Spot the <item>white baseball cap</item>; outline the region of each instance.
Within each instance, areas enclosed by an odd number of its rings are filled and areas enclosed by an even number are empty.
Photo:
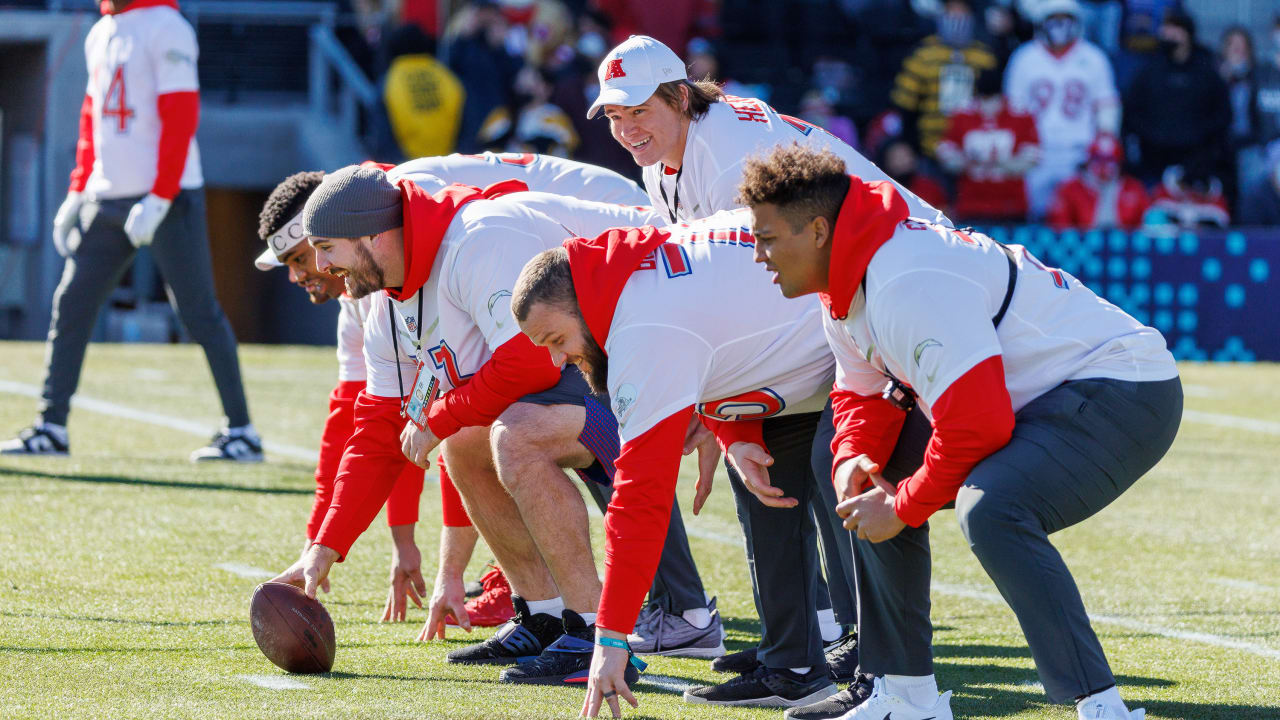
[[[667,46],[651,37],[634,35],[608,53],[601,62],[598,71],[600,93],[587,112],[587,119],[593,118],[604,105],[634,106],[642,104],[651,97],[661,83],[688,79],[686,67],[682,60]]]
[[[257,268],[264,271],[283,266],[280,257],[307,238],[303,228],[302,211],[301,211],[267,239],[267,249],[256,258],[254,263]]]

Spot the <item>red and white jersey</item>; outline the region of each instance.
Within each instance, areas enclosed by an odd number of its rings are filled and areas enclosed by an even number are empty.
[[[800,119],[780,114],[760,99],[727,96],[723,101],[712,103],[706,115],[690,124],[680,171],[670,171],[660,162],[643,169],[643,180],[652,205],[671,222],[695,220],[723,211],[743,207],[737,200],[744,159],[786,143],[797,142],[806,148],[831,150],[846,162],[846,172],[867,181],[890,180],[907,202],[911,216],[950,225],[945,215],[895,181],[854,149],[823,129]]]
[[[648,210],[545,193],[523,192],[486,200],[475,200],[463,206],[445,232],[428,279],[420,291],[401,301],[392,301],[397,311],[398,343],[415,361],[422,357],[425,368],[436,376],[444,393],[460,385],[487,361],[494,351],[521,331],[510,312],[511,289],[524,266],[536,253],[559,246],[570,236],[594,237],[611,228],[650,225],[658,219]],[[381,368],[369,367],[368,385],[370,394],[395,393],[398,381],[391,363]],[[403,393],[409,393],[412,377],[404,377]],[[390,335],[378,341],[391,345]],[[391,180],[396,183],[399,176],[393,170]]]
[[[197,63],[198,51],[194,30],[178,11],[166,5],[140,8],[100,18],[87,35],[85,51],[89,76],[86,93],[92,99],[94,163],[85,188],[88,197],[105,199],[145,195],[151,191],[156,180],[161,126],[158,110],[158,96],[169,93],[198,91]],[[192,136],[179,186],[184,189],[200,188],[204,183],[196,140]]]
[[[844,322],[823,314],[827,336],[838,363],[836,386],[863,395],[879,395],[886,383],[886,371],[915,390],[925,414],[952,383],[983,360],[1001,354],[1008,389],[1014,411],[1065,381],[1090,378],[1108,378],[1131,381],[1157,381],[1177,377],[1177,369],[1162,335],[1101,298],[1064,271],[1044,266],[1021,246],[1012,245],[1018,272],[1015,292],[998,329],[993,324],[1008,288],[1008,261],[999,246],[983,235],[960,232],[908,219],[899,225],[894,235],[873,256]]]
[[[749,210],[740,209],[668,229],[672,237],[629,277],[618,300],[604,349],[609,357],[608,388],[623,443],[631,441],[674,413],[693,404],[697,412],[718,420],[749,420],[794,413],[822,411],[834,378],[834,360],[822,330],[823,309],[815,296],[786,300],[753,259],[754,245]]]
[[[418,158],[402,164],[395,169],[399,172],[420,174],[419,184],[432,194],[449,184],[458,183],[484,188],[494,183],[514,179],[524,182],[530,190],[565,195],[587,200],[636,206],[649,205],[649,199],[637,184],[617,173],[602,167],[552,156],[527,153],[485,153],[478,155],[451,154],[447,156]]]
[[[1007,67],[1004,89],[1011,108],[1034,115],[1045,164],[1075,166],[1084,161],[1088,147],[1099,131],[1099,115],[1113,117],[1120,104],[1111,65],[1107,56],[1096,46],[1080,38],[1062,56],[1054,55],[1040,40],[1025,43],[1013,53]],[[1119,127],[1102,127],[1105,131],[1116,132]]]
[[[363,352],[365,323],[371,309],[375,304],[375,299],[381,293],[377,293],[357,300],[344,294],[338,297],[339,311],[337,326],[337,344],[338,378],[339,382],[364,382],[367,376]]]

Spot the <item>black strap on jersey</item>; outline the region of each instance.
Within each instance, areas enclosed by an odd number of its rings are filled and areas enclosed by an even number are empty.
[[[896,378],[886,367],[884,373],[888,379],[881,396],[892,405],[905,412],[909,412],[914,409],[917,402],[917,395],[913,389]],[[998,328],[1010,305],[1017,281],[1017,267],[1012,250],[1006,244],[993,240],[993,244],[1001,250],[1006,258],[1008,269],[1008,278],[1005,296],[998,311],[992,318],[993,327]],[[865,272],[861,285],[865,298],[866,290]],[[971,231],[971,228],[965,228],[961,231]]]
[[[394,362],[396,366],[398,386],[400,391],[401,403],[401,415],[405,416],[408,404],[403,386],[402,373],[400,367],[398,340],[398,328],[395,321],[395,313],[392,299],[388,296],[387,304],[394,358]],[[420,347],[423,321],[422,313],[423,309],[423,295],[421,289],[418,294],[419,298],[417,321],[417,339]]]
[[[679,184],[683,170],[683,165],[675,175],[675,184],[673,193],[674,201],[673,206],[668,199],[662,180],[663,175],[659,176],[658,186],[670,218],[670,222],[674,224],[679,222],[678,214],[679,206]],[[660,168],[659,172],[665,174],[665,168]]]

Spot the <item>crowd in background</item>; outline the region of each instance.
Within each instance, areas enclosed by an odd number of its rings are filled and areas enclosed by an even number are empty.
[[[691,77],[712,77],[731,95],[753,96],[824,128],[854,147],[921,196],[966,224],[1036,222],[1063,228],[1280,224],[1280,16],[1269,29],[1227,29],[1212,50],[1177,0],[803,0],[785,3],[750,0],[483,0],[465,3],[442,23],[433,0],[351,0],[358,26],[344,39],[353,55],[380,84],[386,106],[386,142],[371,151],[387,159],[487,150],[548,153],[592,162],[638,178],[631,156],[611,139],[605,119],[587,120],[584,111],[596,93],[598,64],[610,48],[632,34],[652,34],[687,60]]]

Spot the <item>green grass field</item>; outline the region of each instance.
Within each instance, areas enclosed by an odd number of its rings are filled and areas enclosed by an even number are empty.
[[[262,467],[192,466],[185,457],[206,438],[192,433],[192,423],[212,431],[220,416],[207,367],[194,346],[92,346],[70,426],[74,455],[69,459],[0,459],[0,718],[239,718],[294,717],[424,718],[538,718],[574,716],[581,703],[580,690],[518,688],[496,684],[498,669],[447,666],[443,654],[479,637],[455,631],[446,643],[414,643],[426,613],[415,609],[410,624],[379,624],[390,543],[380,518],[333,574],[333,593],[323,598],[336,623],[339,646],[334,673],[298,678],[306,689],[267,689],[253,680],[289,678],[260,656],[247,623],[248,599],[257,581],[217,567],[221,563],[280,570],[298,555],[313,486],[311,462],[278,452]],[[1188,414],[1178,441],[1163,463],[1100,516],[1055,537],[1073,569],[1130,707],[1145,706],[1149,718],[1199,720],[1280,719],[1280,423],[1280,366],[1184,365]],[[956,718],[1069,719],[1075,711],[1046,704],[1016,622],[965,546],[951,514],[943,512],[933,524],[937,674],[941,687],[953,689]],[[241,353],[254,420],[267,441],[302,448],[316,447],[335,371],[331,348],[243,347]],[[706,511],[689,521],[695,557],[727,620],[731,650],[754,643],[756,624],[731,496],[722,475]],[[781,717],[777,711],[708,709],[683,704],[677,690],[683,684],[722,681],[703,661],[657,659],[639,689],[640,708],[627,716],[668,718]],[[41,344],[5,343],[0,345],[0,430],[6,437],[30,422],[44,362]],[[433,577],[439,512],[437,486],[427,483],[418,535],[427,577]],[[489,556],[482,546],[467,577],[475,577]],[[687,511],[693,482],[682,482],[680,492]]]

